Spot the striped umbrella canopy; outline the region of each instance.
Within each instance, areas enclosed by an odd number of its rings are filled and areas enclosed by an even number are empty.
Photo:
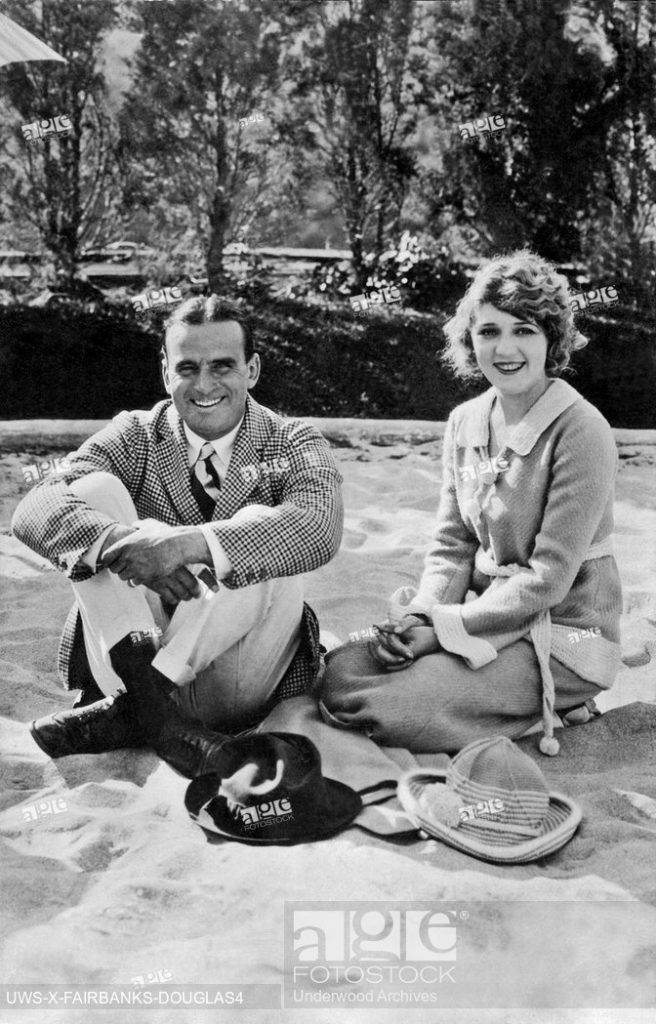
[[[5,15],[0,13],[0,66],[16,62],[44,60],[66,62],[66,60],[45,44]]]

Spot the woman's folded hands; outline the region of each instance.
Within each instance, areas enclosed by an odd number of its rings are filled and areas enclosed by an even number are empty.
[[[427,617],[408,613],[400,622],[385,621],[379,624],[374,624],[373,628],[377,635],[369,644],[369,650],[374,659],[388,671],[397,671],[408,667],[413,661],[427,654],[439,652],[440,646],[432,626],[427,624]]]

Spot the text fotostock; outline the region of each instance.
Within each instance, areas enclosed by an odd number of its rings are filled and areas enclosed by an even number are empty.
[[[440,1002],[439,990],[456,984],[455,968],[458,924],[470,915],[433,903],[351,903],[286,904],[285,955],[285,1006],[333,1004],[423,1005]]]

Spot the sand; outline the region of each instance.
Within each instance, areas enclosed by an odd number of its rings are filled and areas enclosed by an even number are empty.
[[[540,762],[552,785],[580,799],[586,819],[576,838],[554,857],[514,868],[485,864],[428,839],[384,840],[354,827],[323,843],[263,849],[211,840],[188,819],[182,802],[187,782],[147,750],[50,760],[32,743],[23,722],[71,703],[55,676],[55,654],[60,630],[71,600],[67,580],[7,533],[21,485],[20,465],[69,451],[77,430],[70,424],[54,428],[0,427],[0,638],[2,769],[0,824],[4,886],[1,958],[4,984],[133,985],[133,977],[169,971],[170,984],[282,984],[284,901],[444,901],[459,917],[457,994],[445,984],[435,1005],[422,1007],[307,1005],[265,1010],[178,1008],[104,1009],[68,1007],[0,1010],[0,1024],[39,1021],[70,1024],[231,1019],[246,1021],[364,1021],[409,1019],[413,1021],[643,1021],[656,1002],[656,789],[653,752],[656,733],[656,657],[650,662],[650,641],[656,641],[656,439],[652,432],[616,431],[621,457],[616,506],[616,553],[626,594],[622,630],[626,663],[614,688],[597,701],[606,714],[593,725],[567,730],[564,760]],[[345,481],[346,526],[340,556],[307,579],[307,593],[326,634],[344,640],[386,611],[386,596],[399,585],[416,581],[432,525],[439,486],[440,425],[330,421],[321,424],[334,442]],[[60,798],[64,809],[25,822],[22,809]]]

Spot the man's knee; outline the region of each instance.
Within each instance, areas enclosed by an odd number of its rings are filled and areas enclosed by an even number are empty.
[[[122,522],[133,522],[137,517],[132,498],[129,492],[121,480],[112,474],[104,471],[98,471],[86,475],[72,482],[69,486],[74,493],[94,508]]]
[[[275,616],[281,619],[283,624],[300,623],[303,612],[304,588],[302,575],[287,577],[275,577],[254,586],[253,592],[263,603],[267,610],[267,614]]]
[[[273,577],[261,584],[257,584],[263,586],[280,598],[286,597],[291,599],[302,600],[304,591],[303,580],[303,575],[294,575],[296,576],[277,577]]]

